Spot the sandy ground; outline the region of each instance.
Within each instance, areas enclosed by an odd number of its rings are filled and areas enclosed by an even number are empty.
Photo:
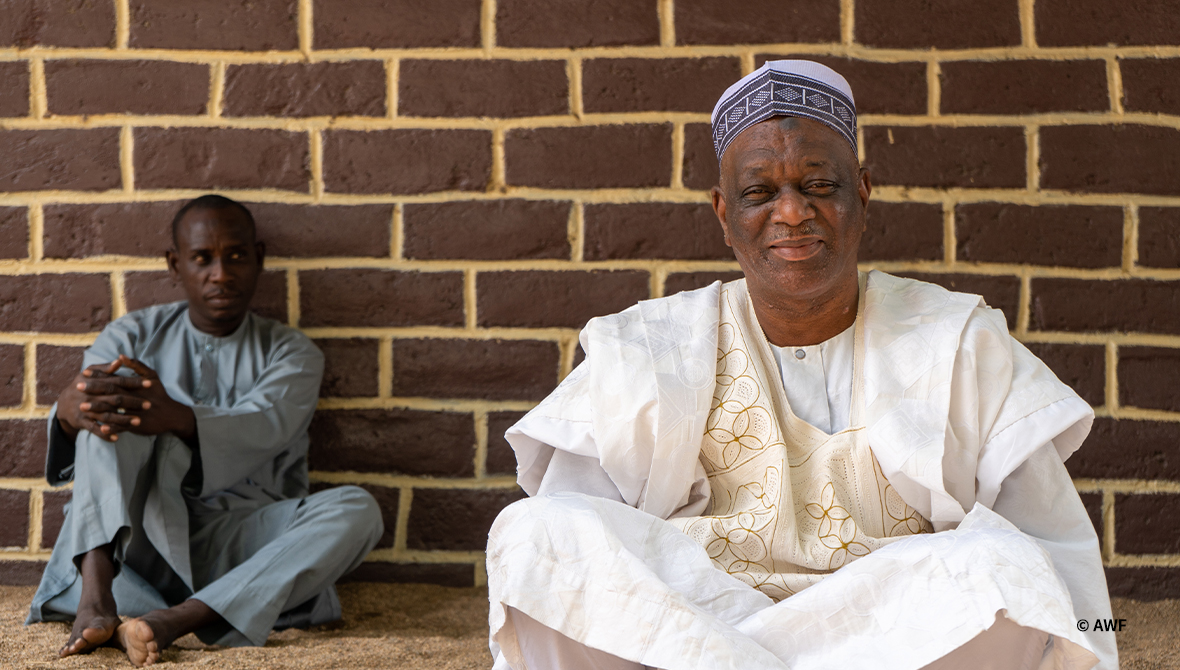
[[[265,648],[220,648],[204,646],[190,635],[164,654],[164,668],[264,669],[413,668],[448,670],[486,670],[492,664],[486,645],[487,591],[480,589],[459,589],[425,585],[349,584],[339,587],[345,616],[341,624],[309,630],[290,630],[272,634]],[[68,625],[59,623],[22,626],[33,587],[0,587],[0,668],[131,668],[123,653],[113,649],[101,649],[89,655],[57,660],[56,651],[68,637]],[[1180,600],[1146,603],[1117,599],[1113,602],[1116,618],[1126,619],[1125,629],[1118,634],[1122,670],[1180,670]]]

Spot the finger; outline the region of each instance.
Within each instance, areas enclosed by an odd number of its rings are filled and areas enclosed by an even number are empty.
[[[139,390],[148,386],[147,381],[139,377],[112,376],[107,378],[85,382],[80,382],[75,386],[79,390],[89,395],[115,395],[126,390]]]
[[[121,414],[134,414],[150,408],[150,403],[133,396],[123,395],[113,395],[109,396],[98,396],[80,404],[79,409],[85,412],[99,413],[106,412],[115,412]]]
[[[104,428],[110,428],[106,433],[115,433],[124,431],[133,426],[139,426],[142,422],[141,417],[110,412],[88,412],[84,414],[90,418],[105,424]]]
[[[91,419],[81,414],[78,418],[79,427],[89,432],[106,441],[117,441],[117,435],[104,433],[101,426]]]
[[[82,373],[85,377],[103,377],[113,375],[123,364],[118,358],[117,360],[104,364],[95,364],[87,367]]]
[[[119,359],[122,365],[129,367],[140,376],[146,379],[158,379],[157,373],[140,361],[121,355]]]

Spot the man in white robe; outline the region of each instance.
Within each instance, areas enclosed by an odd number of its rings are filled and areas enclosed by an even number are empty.
[[[746,279],[641,303],[621,313],[592,320],[580,335],[586,359],[555,391],[506,434],[518,457],[518,480],[531,497],[507,507],[490,531],[488,550],[491,645],[497,668],[829,668],[850,665],[901,670],[956,668],[1118,668],[1113,633],[1079,631],[1078,621],[1111,616],[1097,537],[1062,462],[1080,446],[1092,423],[1093,411],[1007,332],[1004,316],[976,297],[881,273],[857,273],[856,258],[872,184],[856,158],[855,106],[848,85],[836,72],[807,60],[770,62],[726,91],[712,116],[721,175],[712,203]]]
[[[84,355],[84,369],[62,393],[50,416],[47,478],[54,486],[73,480],[72,501],[26,622],[74,619],[73,632],[60,655],[83,653],[105,644],[120,646],[137,667],[154,663],[175,638],[194,631],[205,642],[226,645],[263,645],[271,629],[336,621],[342,612],[332,584],[364,559],[383,533],[381,514],[373,497],[359,487],[340,487],[308,495],[307,432],[317,401],[323,366],[323,354],[300,332],[247,311],[262,267],[264,246],[255,240],[254,220],[245,206],[218,196],[203,196],[183,206],[173,223],[174,248],[166,254],[171,273],[183,286],[189,300],[136,311],[108,325]]]

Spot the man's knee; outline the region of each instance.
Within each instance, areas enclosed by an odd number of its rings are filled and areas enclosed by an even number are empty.
[[[352,533],[370,536],[374,544],[385,531],[380,506],[372,495],[361,487],[348,485],[327,489],[306,497],[304,504],[310,508],[329,512],[331,516],[345,522]]]

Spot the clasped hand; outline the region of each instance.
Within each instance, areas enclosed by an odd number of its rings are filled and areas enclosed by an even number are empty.
[[[191,408],[170,398],[155,371],[139,361],[121,355],[112,363],[92,365],[81,372],[62,393],[58,402],[57,418],[62,429],[73,438],[81,430],[86,430],[107,441],[117,441],[120,433],[125,432],[142,435],[155,435],[171,432],[187,442],[195,433],[195,417]],[[116,371],[124,367],[134,371],[134,376],[115,375]]]

